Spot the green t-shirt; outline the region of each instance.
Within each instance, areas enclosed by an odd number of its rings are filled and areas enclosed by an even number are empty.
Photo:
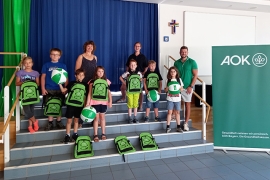
[[[186,89],[191,84],[193,76],[192,70],[197,69],[198,69],[198,67],[196,61],[188,57],[187,58],[186,60],[183,64],[181,60],[182,59],[177,59],[179,60],[175,61],[174,65],[178,70],[180,74],[180,78],[181,78],[184,84],[184,89]]]

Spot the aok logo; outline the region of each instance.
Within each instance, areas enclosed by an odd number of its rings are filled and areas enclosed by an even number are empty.
[[[241,65],[251,65],[249,61],[248,60],[250,56],[251,55],[243,56],[234,55],[232,56],[226,56],[222,62],[221,65],[232,65],[236,66]],[[265,54],[261,53],[256,53],[252,58],[252,62],[255,66],[259,67],[263,67],[267,62],[267,56]]]

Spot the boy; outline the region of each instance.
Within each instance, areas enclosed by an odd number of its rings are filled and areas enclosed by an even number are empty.
[[[126,85],[127,92],[127,96],[128,102],[127,101],[129,119],[128,120],[128,121],[131,125],[133,122],[139,123],[139,122],[136,117],[137,114],[138,102],[141,91],[141,84],[142,76],[141,72],[137,71],[136,68],[137,68],[137,64],[136,60],[132,59],[129,63],[129,70],[120,76],[120,79],[123,84]],[[132,108],[134,111],[134,118],[131,117],[132,112]],[[125,78],[126,80],[126,81],[124,80]]]
[[[41,84],[42,95],[44,96],[43,103],[44,105],[48,101],[49,97],[56,96],[60,97],[62,99],[62,103],[64,99],[65,98],[63,93],[61,91],[59,85],[52,81],[51,79],[51,75],[53,70],[59,68],[61,68],[67,71],[66,65],[62,63],[58,62],[62,54],[62,52],[60,49],[56,48],[52,48],[50,51],[50,55],[51,61],[46,63],[42,66]],[[52,130],[53,128],[53,116],[48,116],[48,124],[45,128],[45,130]],[[61,120],[61,116],[58,116],[57,118],[56,127],[59,129],[63,129],[66,127],[62,124]],[[65,85],[69,84],[68,83],[68,78],[67,81],[66,80]]]
[[[150,60],[148,64],[149,65],[149,69],[144,75],[144,87],[146,95],[147,95],[150,90],[154,90],[158,91],[159,95],[161,92],[162,84],[162,80],[163,80],[159,72],[159,71],[156,70],[156,63],[154,60]],[[158,116],[158,111],[159,101],[153,103],[149,102],[147,98],[146,99],[146,114],[144,120],[145,122],[149,122],[149,116],[151,105],[152,104],[153,104],[155,116],[155,121],[161,122],[159,121],[161,121],[159,117]]]
[[[66,88],[64,88],[60,83],[59,85],[62,92],[63,93],[69,92],[66,101],[67,106],[66,115],[67,120],[66,129],[66,134],[64,139],[64,143],[66,143],[70,142],[70,132],[72,120],[73,115],[74,117],[74,129],[72,138],[76,141],[76,140],[78,136],[77,132],[78,130],[78,123],[82,109],[83,109],[86,96],[88,93],[88,84],[82,81],[85,77],[85,72],[82,68],[75,70],[75,73],[76,81],[72,81],[68,84]]]

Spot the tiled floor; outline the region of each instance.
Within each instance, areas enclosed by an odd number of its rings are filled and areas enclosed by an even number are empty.
[[[73,180],[123,180],[129,179],[130,180],[172,180],[176,179],[185,180],[229,180],[265,180],[270,179],[270,156],[264,152],[250,152],[228,151],[228,155],[221,151],[215,150],[214,153],[203,154],[195,155],[164,159],[125,164],[82,170],[33,177],[25,178],[21,178],[25,180],[45,180],[49,179],[66,180],[68,179]],[[3,171],[0,174],[0,180],[3,180]]]

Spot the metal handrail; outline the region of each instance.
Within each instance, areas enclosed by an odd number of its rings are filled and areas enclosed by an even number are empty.
[[[10,89],[10,86],[14,79],[17,71],[19,70],[23,60],[23,58],[27,56],[28,55],[22,52],[21,53],[15,52],[0,52],[0,55],[21,55],[21,60],[18,65],[19,66],[1,66],[1,68],[16,68],[16,69],[4,89],[4,125],[3,129],[0,133],[0,138],[1,136],[3,137],[1,141],[0,142],[3,143],[4,143],[4,163],[7,164],[10,160],[10,143],[9,132],[10,128],[9,128],[11,117],[16,107],[16,131],[19,131],[20,129],[20,106],[18,102],[19,101],[20,91],[20,87],[17,86],[16,89],[16,93],[17,95],[14,103],[12,106],[11,110],[9,110],[9,103],[10,97],[9,93]]]
[[[211,107],[204,99],[195,92],[193,90],[193,94],[198,98],[199,98],[202,103],[204,103],[202,110],[204,112],[202,113],[203,115],[202,119],[205,116],[205,120],[204,118],[202,122],[203,124],[203,137],[206,141],[206,123],[208,122],[208,118],[210,113]],[[203,87],[202,95],[203,93],[203,97],[205,97],[205,82],[201,79],[198,77],[197,76],[197,80],[201,82],[203,84],[202,89]],[[168,58],[168,60],[173,59],[171,60],[176,61],[176,59],[169,55]],[[205,114],[205,104],[208,108],[207,107],[207,112],[206,117]],[[169,69],[165,64],[164,66],[167,70]]]

